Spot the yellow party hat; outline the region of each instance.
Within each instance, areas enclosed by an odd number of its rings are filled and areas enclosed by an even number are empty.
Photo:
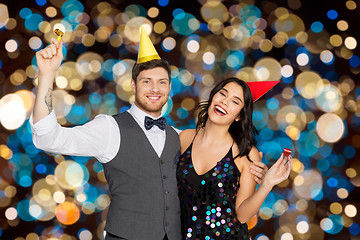
[[[139,48],[138,55],[137,63],[139,64],[142,63],[155,59],[161,59],[152,43],[145,30],[142,26],[141,28],[141,32]]]

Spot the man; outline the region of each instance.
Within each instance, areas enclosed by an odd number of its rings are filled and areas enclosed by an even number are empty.
[[[169,92],[171,88],[170,68],[168,63],[160,58],[142,27],[138,59],[137,63],[133,66],[131,85],[135,95],[135,102],[127,112],[113,116],[99,115],[85,125],[68,128],[61,127],[57,122],[51,102],[51,97],[55,75],[62,61],[62,44],[53,39],[50,46],[36,53],[37,61],[40,73],[38,89],[33,114],[30,120],[32,127],[34,144],[39,148],[46,151],[69,155],[93,156],[99,160],[103,165],[110,192],[111,198],[105,229],[107,233],[106,240],[125,239],[153,240],[170,239],[181,239],[179,198],[177,194],[176,173],[176,163],[180,148],[180,144],[177,131],[165,123],[165,119],[161,115],[162,108],[167,101]]]

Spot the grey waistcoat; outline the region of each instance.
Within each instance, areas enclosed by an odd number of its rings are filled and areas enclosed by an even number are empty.
[[[123,238],[131,240],[162,240],[166,233],[170,240],[181,240],[180,211],[176,178],[176,163],[180,147],[180,143],[178,135],[175,130],[166,124],[166,142],[161,157],[159,158],[143,131],[138,124],[128,112],[113,116],[120,128],[121,142],[119,150],[116,156],[109,162],[103,164],[105,175],[108,183],[111,199],[106,222],[105,230],[110,233]]]

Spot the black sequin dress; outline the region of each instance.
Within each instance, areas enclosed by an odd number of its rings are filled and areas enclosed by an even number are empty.
[[[187,149],[181,156],[178,163],[177,170],[178,189],[181,206],[182,230],[185,239],[213,240],[214,239],[229,239],[246,240],[251,239],[248,230],[247,224],[240,223],[236,217],[235,210],[235,204],[237,192],[240,185],[239,181],[240,173],[234,161],[232,154],[232,146],[226,156],[219,161],[215,167],[211,169],[203,175],[198,175],[194,169],[191,158],[192,144]]]

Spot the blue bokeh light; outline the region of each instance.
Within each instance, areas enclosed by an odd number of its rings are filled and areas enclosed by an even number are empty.
[[[44,20],[42,16],[43,15],[41,15],[37,13],[34,13],[27,17],[26,16],[25,22],[25,26],[28,30],[33,31],[35,31],[39,29],[39,24]]]
[[[354,55],[349,59],[349,63],[351,67],[356,68],[360,65],[360,60],[359,56],[355,55]]]
[[[332,20],[336,19],[338,16],[338,15],[337,11],[332,9],[333,10],[329,10],[327,13],[328,18]]]
[[[36,4],[39,6],[44,6],[47,2],[47,0],[36,0]]]
[[[169,0],[158,0],[158,2],[159,6],[164,7],[168,5],[169,4]]]
[[[311,26],[311,30],[315,33],[320,33],[324,28],[323,24],[320,22],[318,21],[316,21],[312,23]]]
[[[19,15],[21,18],[26,19],[32,15],[32,11],[28,8],[24,8],[20,10]]]

